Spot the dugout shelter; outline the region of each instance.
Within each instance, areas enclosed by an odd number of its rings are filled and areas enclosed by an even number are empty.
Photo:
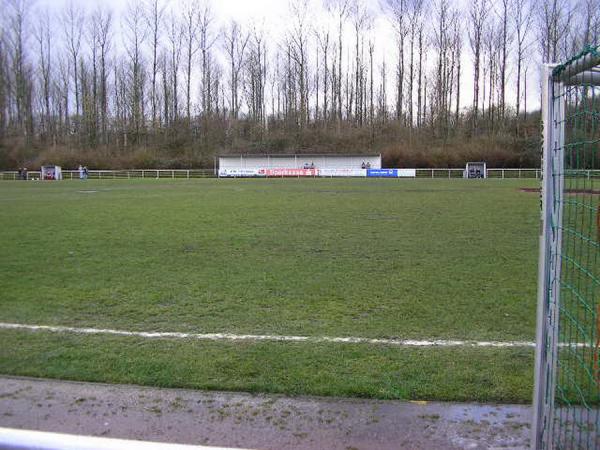
[[[41,171],[40,175],[42,180],[62,180],[62,170],[60,166],[52,165],[46,165],[41,167]]]
[[[465,169],[464,174],[464,178],[470,179],[481,178],[487,178],[487,166],[486,162],[468,162]]]

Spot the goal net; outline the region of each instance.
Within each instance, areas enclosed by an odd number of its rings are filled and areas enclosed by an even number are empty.
[[[543,138],[542,225],[540,239],[538,314],[534,403],[533,449],[600,449],[600,365],[599,356],[600,334],[600,60],[600,47],[590,47],[563,64],[545,66],[543,93]]]

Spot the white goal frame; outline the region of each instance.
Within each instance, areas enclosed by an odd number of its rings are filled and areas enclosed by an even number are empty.
[[[563,216],[565,189],[565,126],[567,111],[565,96],[566,89],[570,86],[588,86],[592,89],[600,85],[600,56],[597,47],[588,49],[566,63],[557,70],[558,65],[550,64],[543,66],[542,108],[543,134],[541,209],[541,223],[539,240],[538,291],[535,368],[535,382],[533,400],[533,415],[531,449],[552,449],[561,446],[556,440],[555,415],[557,408],[555,401],[558,362],[561,277],[561,270],[563,262]]]

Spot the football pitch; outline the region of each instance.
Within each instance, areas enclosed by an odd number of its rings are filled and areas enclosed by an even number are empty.
[[[534,341],[539,219],[539,195],[519,189],[538,187],[536,180],[232,179],[126,181],[0,182],[0,374],[161,386],[276,393],[430,400],[531,402],[534,349],[525,343]],[[10,328],[14,325],[71,327],[67,329]],[[505,346],[479,345],[486,342],[509,343]],[[132,334],[107,333],[101,330],[128,331]],[[403,345],[406,339],[426,344]]]

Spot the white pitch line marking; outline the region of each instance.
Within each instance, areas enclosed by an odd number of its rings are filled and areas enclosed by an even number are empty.
[[[232,341],[258,341],[291,342],[364,344],[412,347],[494,347],[498,348],[515,347],[535,347],[535,342],[519,341],[481,341],[459,340],[426,340],[344,337],[312,336],[266,335],[239,334],[225,333],[198,333],[130,331],[110,329],[82,328],[62,326],[33,325],[13,323],[0,323],[0,329],[7,329],[33,331],[44,331],[58,333],[66,333],[96,335],[111,335],[137,337],[158,339],[163,338],[209,340],[217,341],[221,340]],[[587,345],[585,344],[573,344],[578,347]]]

